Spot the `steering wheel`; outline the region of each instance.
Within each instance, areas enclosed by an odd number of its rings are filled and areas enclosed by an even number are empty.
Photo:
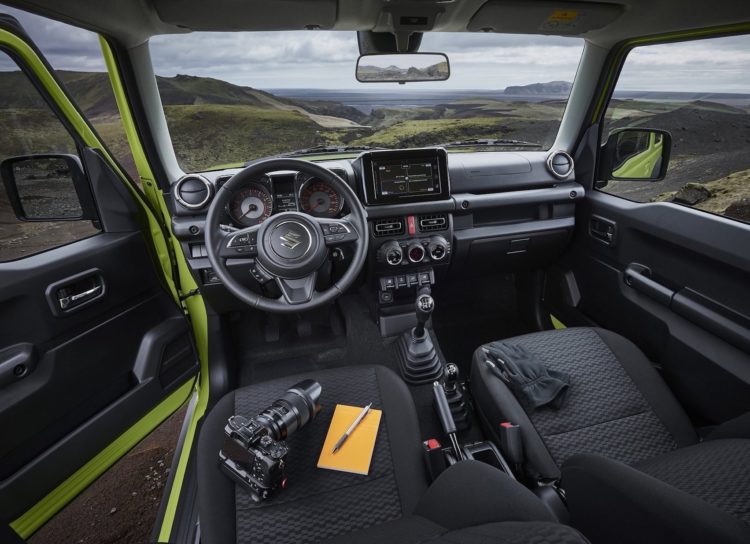
[[[363,267],[367,255],[368,243],[366,213],[353,189],[337,175],[322,166],[304,160],[277,158],[254,163],[236,174],[220,187],[209,208],[205,228],[205,242],[209,260],[216,274],[232,294],[252,307],[275,313],[288,313],[309,310],[331,302],[350,287]],[[317,218],[295,211],[274,214],[260,224],[239,230],[223,229],[220,222],[232,194],[244,184],[256,180],[266,173],[281,170],[297,171],[320,179],[342,194],[351,212],[343,219]],[[340,280],[324,291],[315,291],[318,270],[327,260],[329,248],[351,243],[355,246],[352,262]],[[230,274],[228,268],[229,260],[238,267],[246,265],[248,273],[261,283],[275,281],[283,295],[276,299],[259,295],[243,285]]]

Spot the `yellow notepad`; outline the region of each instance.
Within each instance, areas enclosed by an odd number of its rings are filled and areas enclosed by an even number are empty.
[[[364,475],[368,474],[382,412],[372,408],[336,453],[331,452],[336,443],[358,416],[363,408],[338,404],[336,408],[325,440],[317,466],[321,468],[341,471]]]

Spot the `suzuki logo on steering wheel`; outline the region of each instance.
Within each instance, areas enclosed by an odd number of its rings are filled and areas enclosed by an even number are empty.
[[[295,249],[298,246],[303,242],[300,241],[301,235],[290,230],[280,237],[283,246],[291,250]]]

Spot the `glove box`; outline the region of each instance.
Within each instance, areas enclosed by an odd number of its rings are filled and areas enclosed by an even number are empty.
[[[478,227],[454,231],[453,268],[469,272],[514,271],[543,267],[555,261],[564,250],[571,237],[573,230],[573,218],[568,218]]]

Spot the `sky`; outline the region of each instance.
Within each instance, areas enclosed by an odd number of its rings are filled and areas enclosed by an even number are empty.
[[[358,52],[355,32],[298,31],[292,32],[199,33],[153,37],[151,41],[151,53],[156,74],[166,76],[185,74],[210,77],[262,89],[289,88],[315,88],[376,90],[471,89],[502,89],[508,86],[560,80],[573,81],[583,48],[582,39],[544,36],[465,33],[427,33],[420,50],[443,52],[449,56],[452,74],[449,80],[437,83],[385,84],[363,84],[356,81],[354,73]],[[750,92],[750,36],[734,37],[638,48],[629,57],[617,86],[619,90],[731,92]],[[56,70],[104,71],[98,39],[93,33],[6,7],[2,10],[17,17]],[[7,58],[0,58],[0,70],[11,69]]]

